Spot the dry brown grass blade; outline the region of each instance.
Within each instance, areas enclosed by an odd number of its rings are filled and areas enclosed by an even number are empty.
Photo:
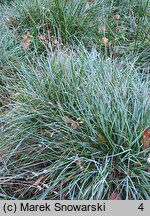
[[[146,129],[145,129],[143,133],[143,137],[142,141],[143,149],[146,149],[150,147],[150,128]]]
[[[45,176],[43,175],[41,176],[37,179],[33,185],[36,186],[38,186]]]

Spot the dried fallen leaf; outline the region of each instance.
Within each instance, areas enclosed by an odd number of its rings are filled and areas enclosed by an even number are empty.
[[[30,46],[31,38],[31,36],[29,32],[27,32],[27,33],[21,36],[22,37],[21,46],[22,46],[24,50],[28,50]]]
[[[26,50],[29,49],[30,45],[30,39],[25,40],[27,41],[23,41],[22,40],[21,45],[25,51]]]
[[[145,129],[143,133],[143,140],[142,138],[143,149],[146,149],[150,147],[150,128],[146,129]]]
[[[108,38],[104,37],[101,39],[101,42],[105,45],[110,45],[111,44]]]
[[[140,167],[141,165],[139,163],[135,163],[134,166],[135,167]]]
[[[109,200],[121,200],[121,198],[120,193],[116,192],[112,192],[112,193],[108,199]]]
[[[40,183],[45,176],[43,175],[41,176],[37,179],[33,185],[35,186],[39,186]]]
[[[42,41],[47,42],[47,39],[45,35],[40,35],[39,34],[38,39]]]
[[[84,122],[80,120],[82,119],[78,118],[77,117],[76,121],[75,121],[71,119],[67,116],[64,116],[63,119],[66,123],[70,123],[71,124],[71,128],[75,130],[78,126],[79,124],[83,124]]]
[[[97,138],[100,143],[103,143],[104,141],[104,137],[100,134],[99,133]]]
[[[21,36],[24,40],[26,40],[28,39],[28,37],[26,34]]]
[[[71,127],[73,130],[77,129],[77,128],[79,124],[79,122],[75,121],[72,120]]]

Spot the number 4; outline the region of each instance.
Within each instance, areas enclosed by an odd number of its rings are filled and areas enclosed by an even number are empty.
[[[144,210],[143,203],[141,203],[138,208],[139,210],[143,211]]]

